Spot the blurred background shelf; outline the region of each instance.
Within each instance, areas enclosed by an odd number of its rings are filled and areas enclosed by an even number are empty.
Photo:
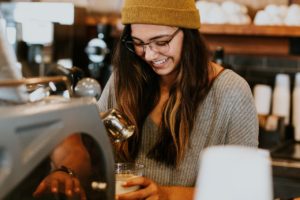
[[[300,27],[278,26],[266,26],[244,25],[215,25],[203,24],[200,31],[204,36],[208,43],[211,50],[214,51],[218,46],[222,46],[226,51],[227,54],[261,55],[271,55],[275,56],[296,57],[296,58],[300,56]]]
[[[204,34],[217,35],[232,35],[253,36],[259,36],[278,37],[300,37],[300,27],[294,26],[257,26],[252,24],[250,25],[220,25],[206,24],[202,24],[200,30],[200,32]]]
[[[89,26],[95,26],[99,24],[106,24],[114,26],[120,21],[120,14],[118,13],[94,13],[90,14],[87,14],[85,18],[85,24]]]

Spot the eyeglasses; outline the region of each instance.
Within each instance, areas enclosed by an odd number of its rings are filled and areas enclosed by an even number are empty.
[[[138,42],[130,40],[123,39],[122,41],[127,49],[131,52],[132,52],[140,56],[144,55],[144,54],[146,50],[146,46],[150,46],[148,47],[153,51],[163,53],[165,53],[169,51],[169,44],[180,30],[180,28],[178,28],[172,35],[171,34],[167,40],[154,40],[147,43],[142,42]]]

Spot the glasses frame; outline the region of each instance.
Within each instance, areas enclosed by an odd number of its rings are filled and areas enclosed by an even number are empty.
[[[130,40],[127,40],[127,39],[129,36],[122,38],[122,42],[129,51],[139,56],[141,55],[137,54],[135,50],[134,49],[134,41]],[[168,40],[165,41],[167,46],[169,46],[169,44],[174,38],[181,29],[179,27],[175,32],[170,35]],[[143,42],[142,41],[140,45],[144,46],[143,47],[143,54],[145,54],[146,48],[146,46],[150,46],[148,47],[153,51],[155,51],[151,48],[150,44],[154,42],[158,42],[155,40],[145,43]],[[132,48],[129,47],[131,44]],[[154,52],[158,52],[160,51],[156,51]]]

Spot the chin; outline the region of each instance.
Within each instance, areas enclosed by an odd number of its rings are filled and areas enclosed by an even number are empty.
[[[171,74],[174,70],[173,68],[168,66],[165,66],[160,68],[154,67],[152,67],[155,73],[159,74],[157,75],[161,75],[163,76]]]
[[[170,73],[170,72],[165,69],[161,69],[153,68],[153,70],[156,74],[161,75],[166,75]]]
[[[156,74],[160,76],[167,77],[165,76],[169,76],[173,73],[169,71],[155,71]]]

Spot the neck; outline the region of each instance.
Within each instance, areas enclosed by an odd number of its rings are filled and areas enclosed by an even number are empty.
[[[169,74],[171,75],[163,76],[160,78],[160,85],[161,91],[169,91],[169,90],[173,84],[176,78],[177,77],[173,74]]]

